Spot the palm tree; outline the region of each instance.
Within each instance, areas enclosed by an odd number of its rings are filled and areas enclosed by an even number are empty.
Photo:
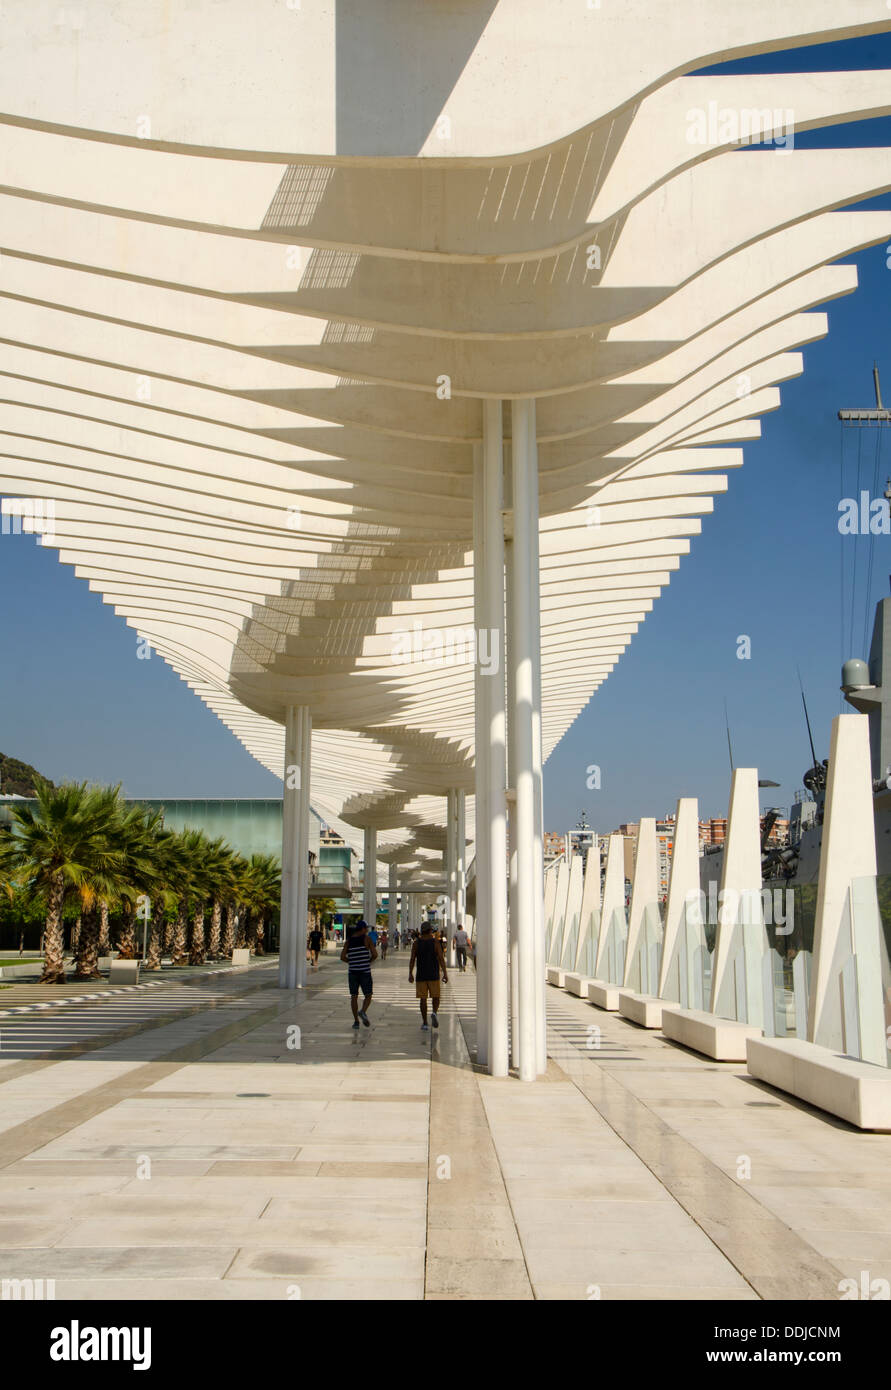
[[[220,954],[222,914],[224,904],[232,889],[232,881],[235,856],[230,847],[221,839],[216,839],[208,845],[205,866],[209,882],[212,902],[207,951],[208,957],[212,960],[218,959]]]
[[[273,855],[253,854],[249,862],[246,877],[247,902],[251,913],[253,949],[257,955],[265,953],[264,941],[266,922],[271,913],[280,905],[281,893],[281,869],[278,859]]]
[[[113,804],[118,794],[87,787],[87,783],[66,783],[54,789],[41,781],[36,788],[36,806],[13,806],[12,836],[22,862],[22,871],[32,891],[46,896],[43,983],[65,982],[63,963],[64,947],[62,917],[66,896],[73,891],[93,902],[105,890],[113,895],[119,886],[120,856],[109,839]],[[86,960],[79,945],[78,965]],[[80,935],[83,940],[87,926],[84,922]]]
[[[121,959],[134,959],[138,956],[137,923],[137,909],[151,915],[151,895],[160,883],[160,865],[158,851],[162,813],[137,805],[122,807],[118,830],[125,858],[125,872],[126,884],[121,894],[122,920],[118,936],[118,952]]]
[[[155,877],[149,906],[150,920],[145,966],[146,970],[160,970],[167,911],[177,905],[178,895],[174,885],[179,882],[182,870],[182,854],[179,834],[171,830],[163,829],[156,832],[152,852],[152,864]]]
[[[189,961],[190,965],[203,965],[206,959],[205,915],[207,898],[213,893],[214,882],[211,870],[212,862],[217,852],[217,847],[221,842],[211,842],[203,832],[195,832],[201,837],[195,848],[195,862],[192,877],[193,905],[192,931]]]
[[[88,858],[87,871],[78,889],[82,910],[82,922],[75,958],[75,979],[88,980],[99,978],[98,962],[101,948],[103,910],[110,903],[117,903],[126,887],[126,858],[119,834],[122,811],[120,787],[90,788],[89,793],[94,807],[95,829]]]
[[[235,947],[239,928],[238,919],[242,891],[247,871],[247,861],[237,853],[233,852],[230,865],[230,870],[225,887],[225,919],[220,948],[222,956],[230,958]]]
[[[16,885],[22,867],[20,850],[9,829],[5,827],[0,827],[0,892],[12,902]]]
[[[175,966],[183,966],[189,963],[188,934],[190,906],[193,911],[193,939],[197,929],[200,936],[203,950],[203,901],[206,894],[203,865],[207,837],[200,831],[185,829],[176,836],[176,850],[179,860],[179,872],[174,886],[177,900],[177,911],[173,932],[171,963]]]

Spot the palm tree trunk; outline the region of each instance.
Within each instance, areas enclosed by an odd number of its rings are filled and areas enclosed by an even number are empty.
[[[145,970],[161,970],[162,941],[162,934],[164,922],[164,909],[161,901],[151,905],[151,909],[145,966]]]
[[[80,980],[90,980],[100,978],[98,969],[100,920],[98,904],[94,904],[83,914],[81,930],[79,937],[74,978]]]
[[[206,955],[205,942],[204,904],[202,901],[195,909],[192,924],[192,935],[189,965],[201,965],[205,963]]]
[[[109,920],[109,912],[108,905],[104,900],[100,906],[100,919],[99,942],[98,950],[100,956],[106,956],[110,955],[111,949]]]
[[[236,932],[235,920],[236,912],[236,906],[234,902],[228,902],[226,910],[226,915],[221,947],[223,957],[231,958],[232,952],[235,946]]]
[[[82,924],[82,917],[79,913],[72,928],[71,939],[71,947],[72,955],[76,953],[78,943]]]
[[[125,902],[122,912],[122,921],[118,936],[118,955],[120,959],[131,960],[136,958],[137,952],[136,915],[132,904]]]
[[[261,955],[265,954],[264,940],[265,928],[265,915],[261,913],[257,918],[255,932],[255,955]]]
[[[177,915],[173,930],[172,955],[172,965],[177,966],[183,966],[188,963],[187,944],[187,916],[185,902],[181,901],[178,908]]]
[[[237,932],[235,945],[237,949],[243,948],[246,943],[247,932],[249,928],[249,921],[250,913],[245,907],[238,914]]]
[[[210,960],[218,959],[220,954],[220,944],[222,909],[222,905],[219,899],[214,898],[213,902],[209,933],[208,956]]]
[[[65,983],[65,976],[63,967],[64,945],[62,914],[64,899],[64,881],[60,873],[53,876],[50,887],[44,933],[44,967],[40,982],[53,983]]]

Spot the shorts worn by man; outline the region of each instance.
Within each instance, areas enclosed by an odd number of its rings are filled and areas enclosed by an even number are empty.
[[[413,982],[415,969],[417,967],[416,995],[419,1000],[422,1022],[422,1031],[427,1031],[427,997],[431,999],[432,1010],[431,1021],[433,1027],[438,1028],[438,1013],[440,1001],[440,980],[447,982],[447,973],[445,960],[440,940],[434,936],[431,924],[426,922],[422,924],[420,936],[413,941],[409,967],[409,982]]]
[[[367,1027],[371,1026],[366,1012],[371,1004],[373,989],[371,966],[372,961],[377,958],[377,950],[373,943],[369,941],[367,924],[362,919],[349,933],[340,959],[347,963],[349,968],[348,979],[351,1007],[354,1021],[352,1026],[354,1030],[359,1030],[359,1020]],[[358,995],[361,988],[363,995],[362,1009],[358,1005]]]

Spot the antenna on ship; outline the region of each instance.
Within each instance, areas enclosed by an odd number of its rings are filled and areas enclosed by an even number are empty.
[[[817,764],[815,749],[803,685],[800,669],[796,667],[805,717],[812,759],[812,767]]]
[[[726,696],[724,700],[725,723],[727,740],[731,774],[734,772],[734,767],[729,720]]]

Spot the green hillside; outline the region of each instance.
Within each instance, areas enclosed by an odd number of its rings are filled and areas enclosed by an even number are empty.
[[[36,782],[39,778],[49,783],[49,779],[45,778],[30,765],[0,752],[0,794],[7,795],[15,794],[29,797],[34,794]]]

